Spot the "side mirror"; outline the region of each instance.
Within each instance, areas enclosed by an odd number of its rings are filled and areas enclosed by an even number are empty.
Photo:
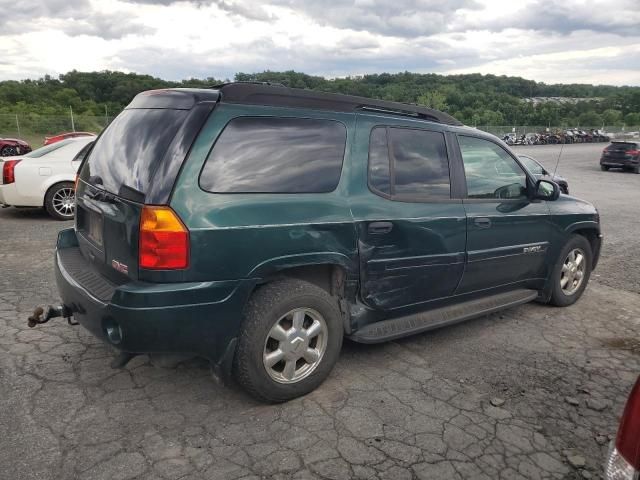
[[[558,199],[560,195],[560,187],[554,182],[549,180],[541,179],[536,182],[534,198],[539,200],[554,201]]]

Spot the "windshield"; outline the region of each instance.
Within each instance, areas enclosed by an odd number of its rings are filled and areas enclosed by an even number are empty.
[[[188,114],[187,110],[157,109],[128,109],[119,115],[96,142],[80,174],[82,180],[118,195],[127,196],[127,192],[136,194],[136,198],[145,194],[160,163],[169,145]]]
[[[32,158],[37,158],[41,157],[58,149],[74,141],[73,139],[65,139],[37,149],[30,152],[22,156]]]
[[[544,171],[543,167],[536,161],[530,157],[524,156],[518,156],[521,162],[532,174],[537,175],[543,175]]]

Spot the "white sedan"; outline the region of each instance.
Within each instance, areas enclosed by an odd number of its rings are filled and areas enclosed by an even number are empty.
[[[76,173],[83,158],[95,140],[95,137],[80,137],[67,139],[42,147],[22,156],[16,157],[5,157],[0,160],[0,169],[2,173],[0,184],[0,205],[20,207],[44,207],[51,216],[60,220],[68,220],[74,218],[75,206],[75,196],[74,185]]]

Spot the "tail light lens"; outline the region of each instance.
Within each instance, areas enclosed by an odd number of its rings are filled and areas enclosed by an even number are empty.
[[[3,163],[3,184],[10,184],[15,182],[15,167],[21,160],[8,160]]]
[[[638,379],[628,399],[621,421],[616,440],[616,448],[622,457],[636,470],[640,470],[640,379]]]
[[[640,152],[640,150],[627,150],[626,154],[627,153],[629,155],[635,156],[639,154]]]
[[[147,269],[183,269],[188,267],[189,261],[189,232],[177,215],[170,207],[162,206],[145,206],[142,211],[140,223],[139,242],[139,267]]]

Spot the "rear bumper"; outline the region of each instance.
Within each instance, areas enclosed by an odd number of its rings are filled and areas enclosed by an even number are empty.
[[[640,157],[634,158],[607,158],[603,157],[600,161],[600,165],[605,166],[617,168],[632,167],[636,166],[640,164]]]
[[[10,184],[0,184],[0,205],[16,205],[18,198],[17,190],[14,182]],[[20,205],[19,201],[17,204]]]
[[[133,353],[193,353],[208,358],[215,364],[223,361],[239,330],[242,308],[252,286],[250,281],[191,282],[164,284],[155,284],[144,282],[132,282],[117,286],[97,288],[95,274],[91,280],[86,278],[86,268],[82,271],[65,260],[65,249],[78,249],[76,234],[72,228],[60,232],[56,249],[55,268],[56,281],[62,301],[72,312],[75,320],[97,337],[121,351]]]

